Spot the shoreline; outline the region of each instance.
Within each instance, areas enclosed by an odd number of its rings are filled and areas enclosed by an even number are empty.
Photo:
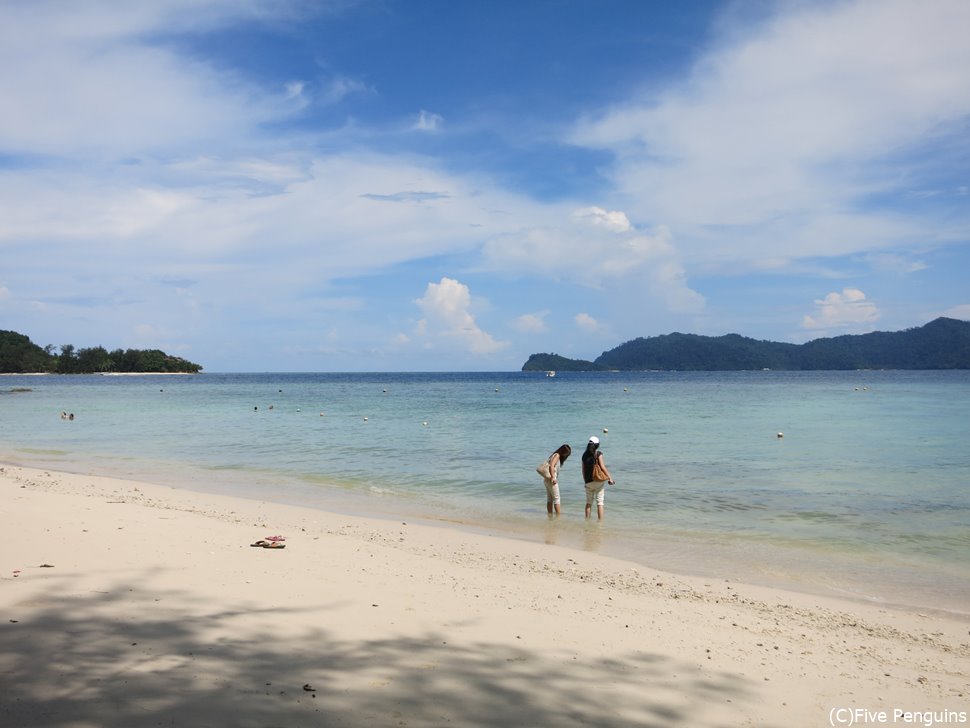
[[[970,644],[967,621],[947,615],[918,613],[734,582],[681,576],[586,551],[422,524],[361,517],[120,479],[0,465],[0,511],[12,534],[0,558],[0,724],[31,726],[239,725],[258,726],[326,720],[328,725],[629,725],[633,724],[813,726],[826,725],[837,710],[937,711],[937,724],[969,725]],[[287,546],[275,553],[249,544],[278,533]]]
[[[861,569],[872,562],[834,552],[806,559],[805,546],[773,544],[731,539],[722,534],[662,534],[645,537],[603,530],[603,524],[569,513],[548,521],[544,513],[517,513],[511,518],[471,520],[460,511],[429,509],[427,502],[415,502],[390,491],[378,497],[333,486],[321,487],[276,474],[270,483],[265,474],[231,470],[214,472],[183,464],[173,469],[166,465],[148,475],[144,468],[99,468],[92,459],[67,462],[23,462],[9,454],[0,464],[82,477],[90,475],[122,480],[131,479],[201,495],[215,495],[309,509],[333,515],[393,522],[402,518],[433,528],[452,529],[475,535],[564,548],[630,562],[644,570],[658,570],[697,579],[722,580],[911,613],[930,612],[970,622],[970,604],[965,599],[966,588],[945,594],[939,584],[965,584],[958,573],[941,581],[938,564],[929,569],[939,583],[921,583],[921,567],[912,563],[910,581],[903,584],[881,580],[877,574],[863,575]],[[764,561],[757,556],[761,548],[771,548],[771,559]]]
[[[0,376],[12,377],[33,376],[51,377],[64,376],[165,376],[169,375],[184,376],[200,374],[202,372],[84,372],[70,373],[48,372],[22,372],[20,373],[0,373]]]

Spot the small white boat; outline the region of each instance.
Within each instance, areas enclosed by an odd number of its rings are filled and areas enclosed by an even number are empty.
[[[545,372],[547,377],[552,377],[556,376],[556,372],[553,370],[550,370]]]

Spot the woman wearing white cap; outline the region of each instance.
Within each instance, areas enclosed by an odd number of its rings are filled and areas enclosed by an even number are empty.
[[[598,449],[600,444],[599,437],[593,436],[589,439],[587,447],[582,456],[582,465],[586,494],[585,518],[591,517],[591,509],[594,499],[597,505],[598,519],[602,520],[604,513],[604,497],[606,484],[614,485],[614,481],[606,467],[602,452]]]

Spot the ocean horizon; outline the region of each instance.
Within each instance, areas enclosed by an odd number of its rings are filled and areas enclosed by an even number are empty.
[[[204,491],[297,504],[334,512],[411,520],[584,549],[625,558],[649,568],[831,594],[878,603],[970,614],[970,452],[970,371],[742,372],[561,372],[552,378],[541,372],[278,373],[102,376],[96,375],[5,375],[0,398],[0,460],[21,465],[144,480]],[[605,521],[585,521],[580,455],[590,435],[598,436],[617,486],[607,488]],[[545,491],[534,467],[564,442],[574,450],[560,476],[564,515],[550,520],[545,511]]]

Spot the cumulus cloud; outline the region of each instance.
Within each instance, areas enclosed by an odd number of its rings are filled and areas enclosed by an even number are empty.
[[[514,322],[514,326],[518,331],[526,333],[541,333],[548,330],[545,320],[548,311],[541,311],[543,312],[524,314],[518,317]]]
[[[854,288],[844,288],[841,293],[831,291],[823,300],[814,300],[815,308],[814,314],[804,316],[802,324],[803,328],[815,330],[862,329],[878,320],[880,312],[874,303],[867,300],[865,295],[861,290]]]
[[[612,232],[624,233],[632,230],[632,225],[624,212],[620,211],[608,211],[599,207],[595,206],[578,210],[573,213],[573,218],[587,223],[596,226],[602,227]]]
[[[498,341],[478,326],[471,311],[472,300],[469,288],[455,279],[443,277],[439,283],[429,283],[423,297],[415,301],[426,317],[419,322],[419,332],[423,335],[449,338],[459,341],[464,348],[475,354],[491,354],[508,347],[508,342]]]
[[[669,310],[680,312],[697,312],[704,308],[704,297],[689,287],[685,270],[680,261],[669,230],[662,226],[646,231],[636,229],[622,211],[610,211],[597,207],[588,207],[574,211],[555,225],[525,229],[490,239],[482,249],[486,265],[508,271],[516,270],[574,282],[587,287],[601,287],[607,285],[634,285],[658,300]]]

